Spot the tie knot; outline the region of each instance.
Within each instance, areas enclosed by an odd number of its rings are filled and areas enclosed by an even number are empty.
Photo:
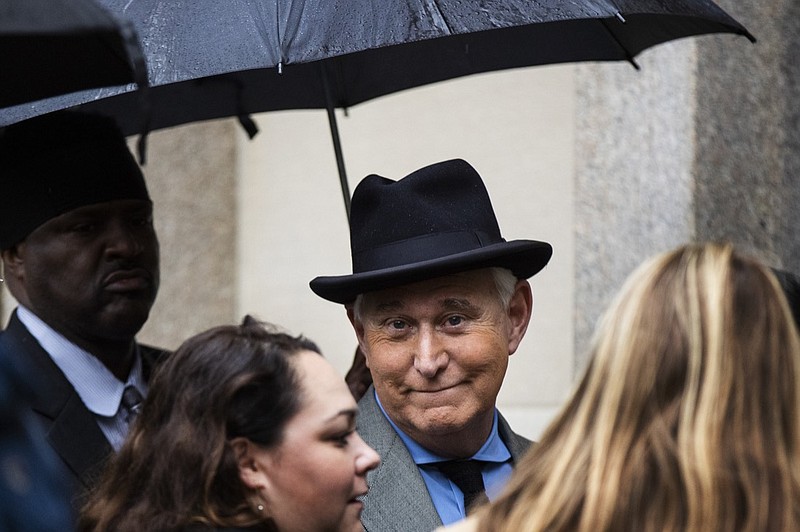
[[[477,460],[455,460],[453,461],[446,461],[433,464],[439,470],[461,490],[464,496],[464,505],[467,510],[477,499],[484,495],[485,491],[482,474],[482,470],[484,462]]]
[[[140,392],[132,385],[127,385],[123,392],[121,402],[124,412],[124,418],[126,422],[130,423],[140,411],[143,398]]]

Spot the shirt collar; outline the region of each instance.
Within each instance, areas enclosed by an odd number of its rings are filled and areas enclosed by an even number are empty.
[[[95,414],[107,417],[115,416],[119,408],[124,388],[129,384],[135,386],[143,396],[147,394],[147,387],[143,379],[141,359],[137,344],[134,363],[127,380],[123,382],[116,378],[101,361],[60,334],[24,306],[19,306],[17,310],[18,317],[32,335],[49,355],[71,384],[87,408]]]
[[[488,462],[505,463],[511,458],[510,452],[499,436],[498,427],[498,412],[495,408],[491,430],[487,439],[478,451],[470,458]],[[428,464],[438,462],[448,460],[424,448],[415,441],[397,426],[386,413],[377,394],[374,390],[376,400],[384,416],[394,429],[405,445],[416,465]]]

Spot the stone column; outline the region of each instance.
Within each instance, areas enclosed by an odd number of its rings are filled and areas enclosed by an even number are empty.
[[[211,326],[239,321],[235,315],[237,216],[236,190],[237,180],[235,120],[221,120],[190,125],[151,133],[148,140],[148,161],[143,169],[154,204],[155,222],[161,246],[161,287],[149,320],[138,337],[141,341],[173,350],[186,338]]]
[[[692,206],[692,149],[693,99],[694,43],[686,41],[665,44],[644,53],[637,58],[641,71],[625,63],[580,65],[575,73],[578,92],[576,116],[575,256],[575,320],[576,372],[584,363],[588,341],[597,319],[627,275],[647,256],[691,238],[694,221]]]
[[[698,239],[727,239],[758,251],[773,265],[800,273],[800,241],[795,231],[800,215],[800,73],[800,4],[795,0],[777,0],[766,3],[724,1],[719,3],[745,25],[759,41],[754,45],[717,39],[698,45],[696,87],[697,112],[695,122],[696,147],[693,168],[696,184],[695,202],[696,234]]]
[[[581,65],[576,73],[578,89],[576,151],[576,291],[575,308],[576,370],[582,367],[595,321],[630,271],[649,255],[691,240],[727,240],[761,255],[773,265],[800,272],[800,243],[792,231],[797,221],[798,175],[800,168],[800,66],[796,60],[800,46],[800,4],[792,0],[746,5],[728,0],[719,3],[760,40],[755,46],[742,37],[725,34],[702,36],[656,47],[639,55],[640,72],[620,64]]]

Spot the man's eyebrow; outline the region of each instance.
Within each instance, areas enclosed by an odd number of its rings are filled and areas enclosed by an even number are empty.
[[[391,301],[387,301],[376,304],[375,310],[379,312],[387,312],[396,311],[402,308],[403,304],[398,300]]]
[[[465,312],[478,310],[478,308],[467,299],[461,298],[447,298],[441,301],[441,306],[444,310],[453,311],[461,311]],[[376,312],[392,312],[397,311],[403,308],[403,303],[398,300],[379,302],[375,307]]]
[[[471,311],[473,312],[479,309],[474,305],[467,299],[452,298],[448,298],[443,301],[442,306],[445,310],[451,310],[467,312]]]

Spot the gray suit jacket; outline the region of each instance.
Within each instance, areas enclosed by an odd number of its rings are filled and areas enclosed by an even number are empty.
[[[357,430],[363,439],[379,453],[382,465],[368,474],[369,492],[364,499],[365,506],[361,519],[366,532],[430,532],[442,524],[423,479],[407,448],[383,414],[374,396],[374,388],[370,387],[360,401]],[[516,463],[529,447],[531,442],[513,432],[503,417],[499,416],[498,428],[499,434],[511,453],[513,459]]]

